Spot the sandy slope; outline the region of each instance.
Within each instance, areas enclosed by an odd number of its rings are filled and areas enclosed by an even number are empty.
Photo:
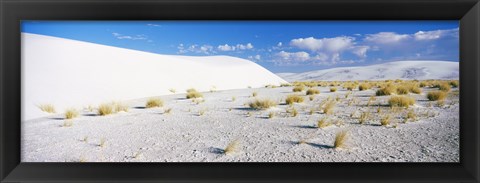
[[[300,73],[276,73],[281,77],[289,81],[321,80],[334,81],[363,80],[377,80],[398,79],[409,80],[416,79],[420,80],[433,79],[459,79],[459,62],[437,61],[398,61],[394,62],[366,66],[350,67],[343,67]]]
[[[89,105],[95,105],[113,100],[125,100],[167,94],[170,88],[174,88],[179,92],[183,92],[188,88],[193,87],[201,91],[207,91],[215,87],[217,90],[234,89],[252,87],[260,87],[270,84],[278,84],[287,82],[257,64],[247,60],[228,56],[217,56],[199,57],[162,55],[107,46],[47,36],[26,33],[22,33],[22,90],[23,94],[22,103],[22,119],[30,119],[46,115],[35,106],[42,104],[54,104],[58,112],[63,112],[65,108],[74,107],[80,108]]]
[[[281,103],[275,108],[263,111],[251,110],[243,105],[253,100],[251,96],[254,91],[258,92],[258,97],[284,101],[285,97],[293,92],[291,87],[271,88],[243,89],[204,93],[206,101],[198,104],[186,99],[184,94],[160,96],[166,102],[163,108],[144,109],[146,98],[127,101],[131,108],[128,113],[121,113],[108,116],[96,116],[95,112],[83,111],[81,116],[73,120],[73,127],[62,127],[64,120],[61,114],[48,117],[25,121],[22,127],[22,161],[31,162],[76,162],[80,161],[121,162],[139,161],[144,162],[214,162],[222,161],[261,162],[459,162],[459,112],[458,95],[449,97],[444,106],[440,107],[426,100],[425,93],[434,89],[424,88],[423,94],[409,94],[418,101],[412,108],[418,116],[417,121],[410,121],[405,124],[402,118],[405,114],[400,111],[392,120],[392,124],[398,123],[398,128],[380,126],[379,119],[391,109],[386,104],[389,96],[377,97],[370,107],[366,107],[366,103],[375,90],[357,91],[345,99],[347,91],[340,89],[335,93],[331,93],[328,88],[320,87],[321,93],[310,102],[307,96],[304,103],[293,105],[299,112],[298,116],[292,117],[284,111],[289,107]],[[316,109],[313,114],[309,114],[310,108],[315,108],[329,96],[334,97],[339,96],[340,100],[331,119],[344,123],[322,129],[315,128],[317,120],[327,116]],[[332,148],[335,133],[341,130],[349,130],[348,148],[340,150]],[[238,153],[230,155],[223,155],[221,150],[237,138],[240,143]],[[359,124],[358,119],[360,112],[371,111],[371,118],[363,125]],[[274,111],[278,114],[272,119],[267,118],[269,111]],[[99,147],[101,139],[105,139],[105,147]],[[168,108],[173,109],[169,115],[163,112]],[[198,115],[201,110],[206,110],[205,115]],[[354,97],[357,102],[349,106]],[[306,144],[297,144],[302,140],[306,140]],[[350,116],[353,111],[359,112],[354,116]],[[383,112],[377,114],[377,107]],[[82,141],[86,136],[88,141]]]

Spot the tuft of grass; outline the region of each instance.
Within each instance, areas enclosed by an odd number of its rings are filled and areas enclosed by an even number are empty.
[[[128,112],[129,108],[128,105],[118,102],[117,102],[113,103],[113,104],[115,112],[122,112],[120,111]]]
[[[370,112],[362,112],[359,118],[359,123],[361,124],[365,124],[365,123],[370,117]]]
[[[339,132],[338,132],[335,137],[334,144],[334,148],[345,148],[346,146],[346,142],[348,138],[348,131],[344,130],[343,130]]]
[[[345,99],[349,98],[349,96],[353,93],[349,91],[349,93],[348,91],[345,95]]]
[[[255,99],[255,100],[249,103],[248,104],[249,107],[255,109],[259,110],[263,109],[267,109],[271,107],[275,106],[278,104],[274,101],[269,99]]]
[[[405,86],[401,86],[397,87],[397,94],[401,95],[405,95],[409,93],[409,88]]]
[[[437,101],[444,100],[447,96],[447,92],[441,91],[430,91],[432,92],[428,92],[427,96],[428,100],[433,101]]]
[[[37,106],[41,111],[49,113],[56,113],[55,107],[51,104],[42,104]]]
[[[325,118],[323,118],[317,121],[317,128],[321,128],[322,129],[332,125],[332,123],[327,120],[329,119]]]
[[[202,116],[206,113],[207,109],[206,108],[202,108],[204,109],[199,110],[198,115],[201,116]]]
[[[291,111],[292,117],[296,117],[298,114],[298,112],[296,108],[293,108]]]
[[[302,103],[304,100],[304,98],[298,95],[288,95],[286,99],[285,100],[287,104],[292,105],[295,103]]]
[[[73,126],[73,121],[71,120],[64,120],[64,122],[62,126],[65,127],[69,127]]]
[[[409,90],[411,93],[420,94],[422,93],[422,89],[416,84],[411,85],[409,86]]]
[[[415,99],[411,97],[405,96],[392,96],[389,100],[388,102],[390,107],[407,107],[407,109],[410,105],[414,105],[415,103]]]
[[[76,109],[72,108],[68,109],[67,109],[65,113],[65,118],[68,119],[72,119],[78,117],[79,113]]]
[[[106,139],[105,138],[101,138],[99,143],[98,146],[101,147],[105,147],[106,141]]]
[[[367,90],[371,88],[371,85],[368,83],[361,83],[358,88],[359,88],[360,92],[361,91]]]
[[[303,85],[299,85],[295,86],[292,90],[294,92],[302,92],[305,88],[305,86]]]
[[[273,112],[269,112],[268,117],[269,119],[273,119],[271,118],[275,117],[276,113],[275,115],[275,112],[271,111]]]
[[[99,105],[98,110],[98,114],[102,116],[108,115],[114,113],[114,109],[113,105],[108,103],[104,103],[104,104]]]
[[[335,87],[331,87],[330,90],[330,92],[336,92],[337,90],[337,88]]]
[[[451,88],[450,84],[446,82],[443,82],[439,84],[435,87],[438,87],[439,89],[440,90],[445,92],[449,92],[451,89]]]
[[[333,114],[335,106],[336,106],[336,102],[332,100],[331,100],[327,102],[326,103],[323,109],[325,115],[326,114]]]
[[[391,115],[387,114],[388,115],[383,116],[380,121],[380,122],[382,126],[386,126],[390,124],[391,119]]]
[[[391,86],[387,86],[380,89],[376,91],[376,96],[382,96],[394,94],[396,92],[396,88],[392,85]]]
[[[176,89],[172,88],[171,88],[168,90],[172,93],[176,93]]]
[[[376,100],[375,96],[371,96],[368,101],[367,103],[367,107],[371,105],[373,101],[374,102]]]
[[[315,109],[314,108],[310,108],[309,113],[309,115],[313,115],[315,111]]]
[[[194,89],[190,89],[188,90],[187,91],[186,97],[187,99],[198,98],[202,98],[203,96],[204,95]]]
[[[416,120],[416,116],[417,116],[415,112],[413,111],[415,110],[409,110],[407,113],[406,119],[408,119],[406,120],[410,119],[414,121]]]
[[[167,108],[164,110],[164,114],[171,114],[172,110],[172,108]]]
[[[252,97],[255,97],[259,94],[257,92],[253,92],[252,95]]]
[[[320,93],[321,92],[317,89],[313,88],[309,88],[306,92],[306,95],[315,95]]]
[[[453,87],[458,87],[459,85],[459,81],[455,80],[451,81],[448,83]]]
[[[309,98],[310,101],[313,101],[315,97],[312,95],[310,95]]]
[[[236,101],[236,97],[234,96],[232,96],[232,100],[231,98],[232,102]]]
[[[88,136],[86,136],[80,141],[87,143],[88,143]]]
[[[224,150],[223,152],[227,155],[236,153],[237,152],[238,152],[240,144],[238,140],[232,140],[234,141],[230,142]]]
[[[151,98],[147,100],[146,104],[146,108],[162,107],[163,105],[163,100],[159,98]]]

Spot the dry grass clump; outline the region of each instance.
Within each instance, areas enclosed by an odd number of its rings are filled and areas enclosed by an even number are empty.
[[[162,107],[163,105],[163,100],[159,98],[151,98],[147,100],[146,104],[146,108]]]
[[[313,101],[315,97],[312,95],[310,95],[309,98],[310,101]]]
[[[224,154],[228,155],[231,154],[238,152],[239,148],[240,145],[238,140],[233,140],[235,141],[230,142],[224,150],[224,152],[223,150]]]
[[[296,95],[288,95],[286,99],[285,98],[286,104],[293,105],[295,103],[301,103],[305,100],[304,99],[302,96]]]
[[[419,87],[423,87],[421,88],[429,86],[429,83],[425,82],[427,81],[423,81],[419,83]]]
[[[391,119],[391,115],[387,114],[388,115],[383,116],[380,121],[380,122],[382,126],[386,126],[390,124]]]
[[[444,100],[447,96],[447,92],[441,91],[430,91],[432,92],[428,92],[427,96],[428,100],[433,101],[440,101]]]
[[[79,113],[76,109],[72,108],[68,109],[67,109],[65,113],[65,118],[68,119],[72,119],[78,117]]]
[[[198,114],[200,116],[202,116],[206,113],[207,109],[208,108],[204,108],[200,110],[199,109]]]
[[[333,114],[335,106],[336,106],[336,101],[332,100],[331,100],[327,102],[326,102],[323,109],[325,115],[326,114]]]
[[[270,119],[274,117],[275,117],[276,113],[275,115],[275,112],[271,111],[273,112],[269,112],[268,117]]]
[[[306,93],[306,95],[313,95],[318,94],[321,92],[317,89],[313,88],[309,88]]]
[[[446,82],[443,82],[439,84],[436,86],[440,89],[439,90],[443,91],[448,92],[451,90],[450,84]]]
[[[129,108],[128,105],[127,105],[123,103],[118,102],[114,102],[113,104],[115,112],[122,112],[120,111],[128,112]]]
[[[382,96],[394,94],[396,92],[396,88],[392,85],[388,86],[386,86],[376,91],[376,96]]]
[[[339,132],[338,132],[335,137],[334,144],[334,148],[345,148],[346,146],[346,142],[348,138],[348,131],[344,130],[343,130]]]
[[[361,83],[358,88],[359,88],[360,91],[367,90],[371,88],[371,85],[368,83]]]
[[[457,80],[452,80],[454,81],[450,81],[449,84],[453,87],[458,87],[459,85],[459,81]]]
[[[420,94],[422,93],[422,89],[419,87],[417,86],[419,85],[413,85],[410,89],[410,91],[411,93]]]
[[[191,88],[192,89],[188,89],[187,92],[186,97],[187,99],[198,98],[202,98],[203,96],[202,94],[195,89]]]
[[[108,103],[108,104],[106,103],[104,104],[99,105],[98,110],[98,114],[102,116],[108,115],[114,113],[114,109],[112,104]]]
[[[302,92],[305,88],[305,86],[303,85],[299,85],[295,86],[292,90],[294,92]]]
[[[417,116],[415,112],[413,110],[409,110],[407,113],[406,119],[409,120],[407,119],[412,119],[414,122],[416,120],[416,116]]]
[[[330,92],[336,92],[337,90],[337,88],[335,87],[331,87],[330,90]]]
[[[400,86],[398,87],[397,88],[396,93],[400,95],[404,95],[408,94],[410,90],[409,89],[407,86]]]
[[[280,87],[286,87],[293,86],[289,83],[282,83],[281,82]]]
[[[367,107],[371,105],[376,99],[375,96],[371,96],[368,101],[367,103]]]
[[[255,97],[259,94],[257,92],[253,92],[252,95],[252,97]]]
[[[171,114],[172,110],[172,108],[168,108],[164,110],[164,114]]]
[[[291,117],[296,117],[298,114],[298,112],[296,108],[293,108],[287,112],[289,113],[293,116]]]
[[[414,105],[415,103],[415,99],[411,97],[405,96],[392,96],[389,100],[388,102],[390,107],[407,107],[407,109],[410,105]]]
[[[249,107],[255,109],[259,110],[264,109],[268,109],[268,108],[276,106],[278,104],[274,101],[269,99],[255,99],[255,100],[249,103],[248,104]]]
[[[234,96],[232,96],[232,100],[231,98],[232,102],[236,100],[236,97]]]
[[[38,107],[41,111],[49,113],[56,113],[55,107],[51,104],[41,104],[43,105],[38,105]]]
[[[370,115],[370,112],[362,112],[359,118],[359,123],[361,124],[365,124],[365,122],[369,119]]]
[[[322,129],[332,125],[333,124],[326,119],[328,118],[323,118],[319,120],[318,120],[317,124],[317,128],[322,128]]]

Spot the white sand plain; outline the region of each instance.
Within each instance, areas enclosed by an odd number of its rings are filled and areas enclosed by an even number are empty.
[[[147,98],[125,101],[130,107],[130,111],[106,116],[98,116],[95,111],[82,110],[80,117],[73,119],[72,127],[61,127],[64,123],[63,113],[25,121],[22,126],[22,162],[77,162],[81,161],[94,162],[459,162],[459,112],[458,95],[450,96],[442,107],[426,100],[425,93],[434,89],[424,88],[423,94],[409,94],[417,99],[416,105],[410,108],[414,110],[418,117],[416,121],[403,122],[404,111],[399,113],[389,126],[380,126],[379,118],[383,115],[376,113],[379,104],[382,112],[391,110],[386,106],[389,96],[377,97],[373,107],[366,107],[366,103],[375,90],[356,91],[345,100],[346,91],[342,89],[332,94],[327,87],[319,87],[321,92],[311,102],[306,96],[304,103],[293,105],[299,112],[298,116],[294,117],[284,111],[290,106],[284,104],[285,97],[292,93],[292,87],[281,87],[277,88],[258,88],[229,90],[204,93],[205,102],[197,104],[185,98],[185,94],[176,94],[159,96],[165,101],[165,107],[144,109]],[[330,96],[341,98],[330,118],[340,123],[323,129],[315,128],[317,121],[326,116],[321,110],[316,109],[313,114],[309,114],[310,108],[318,108],[320,102]],[[266,110],[251,110],[244,104],[255,99],[251,96],[253,91],[258,92],[258,98],[269,98],[282,102],[277,107]],[[332,148],[335,133],[341,130],[348,130],[347,148],[343,149]],[[358,121],[359,113],[350,118],[352,111],[367,111],[371,112],[372,118],[362,125]],[[233,140],[238,140],[239,146],[237,153],[225,155],[222,150]],[[276,116],[271,119],[267,118],[269,111],[277,111]],[[163,112],[168,108],[173,109],[169,115]],[[99,146],[101,139],[105,140],[104,147]],[[358,101],[350,106],[347,104],[354,99]],[[198,115],[201,110],[206,110],[205,115]],[[299,144],[303,140],[307,143]],[[305,96],[305,91],[300,94]]]

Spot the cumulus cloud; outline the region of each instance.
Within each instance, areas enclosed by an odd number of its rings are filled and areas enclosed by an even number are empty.
[[[119,33],[113,32],[112,34],[115,38],[120,39],[135,40],[148,40],[147,36],[143,35],[136,35],[132,36],[128,35],[123,35]]]
[[[282,42],[278,42],[277,47],[280,47],[284,44]]]
[[[453,36],[458,37],[458,33],[459,29],[457,28],[453,29],[443,30],[425,31],[419,31],[414,34],[415,41],[416,40],[432,40],[439,39],[446,36]]]
[[[358,57],[363,58],[367,57],[367,51],[371,48],[368,46],[356,46],[352,48],[352,53],[358,56]]]
[[[306,49],[312,51],[326,51],[334,53],[343,51],[344,50],[350,48],[353,44],[355,38],[346,36],[340,36],[342,37],[326,38],[317,39],[313,37],[303,38],[293,39],[290,41],[290,45],[302,49]]]
[[[310,59],[310,54],[306,52],[302,51],[298,52],[288,52],[282,51],[276,54],[276,55],[281,59],[285,61],[292,61],[290,60],[297,61],[306,61]]]
[[[258,54],[254,56],[249,56],[247,57],[251,60],[255,60],[257,61],[261,60],[261,55],[258,55]]]
[[[253,44],[249,43],[245,44],[243,44],[231,45],[231,46],[227,44],[223,45],[219,45],[217,48],[218,50],[223,51],[228,51],[243,50],[247,50],[252,49],[254,48]]]
[[[177,47],[178,51],[177,53],[182,54],[191,52],[193,53],[197,53],[209,55],[209,54],[216,53],[213,49],[214,47],[210,45],[205,45],[207,44],[201,45],[193,44],[187,47],[183,44],[179,44]]]
[[[364,39],[365,41],[380,44],[390,44],[397,43],[410,37],[410,35],[406,34],[398,34],[394,32],[378,32],[380,33],[372,34],[367,34],[365,38]]]

